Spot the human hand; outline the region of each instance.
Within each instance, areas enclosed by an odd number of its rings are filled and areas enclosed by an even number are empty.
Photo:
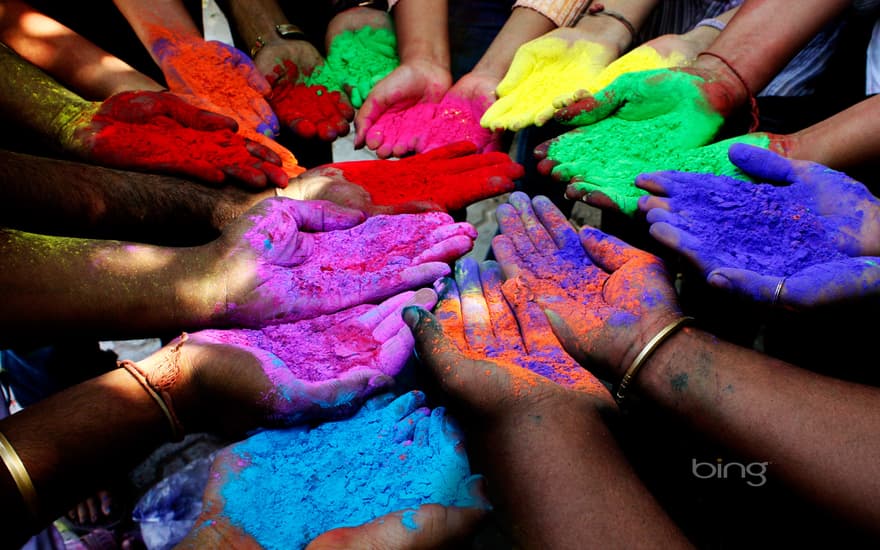
[[[524,171],[522,166],[512,161],[508,155],[500,152],[476,154],[476,146],[469,142],[460,142],[398,160],[374,160],[333,163],[305,172],[293,185],[305,198],[329,200],[346,207],[363,210],[366,214],[430,211],[455,211],[480,200],[511,191],[514,186],[513,180],[522,176]]]
[[[456,264],[455,279],[445,278],[435,285],[441,298],[434,315],[416,308],[405,309],[404,315],[415,336],[418,356],[438,379],[441,386],[458,404],[477,416],[479,422],[495,423],[508,415],[550,402],[585,401],[600,407],[612,406],[609,393],[596,378],[582,368],[564,352],[551,330],[544,313],[509,281],[504,283],[498,264],[489,261],[479,264],[471,259],[463,259]]]
[[[477,231],[468,223],[456,223],[445,213],[404,214],[395,216],[375,216],[362,223],[364,214],[321,201],[299,201],[278,197],[264,200],[226,228],[220,238],[201,249],[198,260],[207,272],[203,301],[212,313],[210,326],[238,326],[257,327],[306,319],[335,312],[356,305],[384,299],[400,292],[429,284],[450,271],[448,263],[471,250]]]
[[[265,98],[271,91],[270,85],[245,53],[233,47],[218,41],[206,41],[202,38],[175,34],[162,29],[154,29],[151,50],[162,71],[169,89],[173,92],[203,100],[220,109],[221,113],[235,118],[241,126],[270,137],[279,135],[279,122]]]
[[[515,284],[519,293],[545,311],[555,333],[567,352],[606,381],[617,382],[638,352],[659,330],[680,315],[675,295],[664,266],[659,259],[590,227],[584,227],[579,235],[560,211],[545,197],[536,197],[531,202],[525,194],[516,192],[510,195],[509,204],[500,204],[497,214],[501,234],[492,241],[493,250],[510,286]]]
[[[286,186],[288,178],[281,166],[281,159],[270,149],[236,133],[238,124],[231,118],[194,107],[175,95],[167,92],[132,91],[119,93],[78,114],[59,129],[60,140],[64,149],[92,162],[116,168],[163,172],[191,176],[210,183],[223,183],[228,177],[241,181],[250,187],[262,188],[268,185]]]
[[[264,420],[277,424],[301,423],[308,420],[345,417],[358,408],[365,398],[379,389],[390,385],[409,359],[413,348],[413,340],[401,317],[402,308],[409,305],[431,308],[436,302],[436,294],[429,289],[399,293],[378,305],[363,304],[335,313],[292,323],[266,326],[258,329],[210,329],[190,334],[188,342],[206,348],[202,353],[223,353],[229,346],[245,351],[257,361],[268,383],[259,393]],[[235,398],[245,402],[254,389],[246,388],[247,393]]]
[[[354,111],[347,97],[339,91],[332,91],[321,85],[309,85],[302,81],[297,66],[288,60],[283,60],[284,69],[277,71],[275,76],[268,77],[272,87],[269,101],[283,125],[289,128],[300,137],[308,139],[316,136],[323,141],[332,141],[349,133],[350,124],[354,117]]]
[[[425,62],[403,63],[376,85],[355,117],[355,147],[359,148],[365,145],[376,152],[379,157],[401,156],[415,149],[416,142],[435,115],[437,105],[451,85],[451,76],[448,68]]]
[[[723,122],[723,116],[712,104],[712,86],[700,77],[682,70],[658,70],[623,74],[594,97],[577,102],[557,112],[557,118],[567,123],[587,125],[561,135],[538,146],[535,151],[539,171],[566,182],[575,178],[593,190],[600,190],[611,199],[621,212],[631,215],[636,212],[638,192],[633,196],[633,182],[638,174],[659,169],[672,156],[701,146],[711,141]]]
[[[589,36],[575,28],[558,28],[519,47],[506,74],[497,87],[498,100],[486,110],[480,122],[485,128],[517,131],[532,125],[541,126],[552,118],[556,109],[584,96],[583,91],[598,92],[590,86],[595,77],[617,56],[613,47],[589,40]]]
[[[395,33],[389,15],[380,12],[381,17],[374,14],[367,15],[365,19],[352,19],[345,23],[336,22],[332,28],[328,27],[328,52],[326,64],[318,68],[309,78],[309,85],[323,85],[331,90],[341,88],[348,94],[354,107],[360,108],[374,86],[401,64],[397,52],[397,42]]]
[[[786,159],[771,151],[743,144],[730,146],[730,160],[751,177],[774,184],[751,183],[724,177],[674,172],[662,172],[640,176],[636,185],[659,196],[646,197],[640,200],[640,208],[648,213],[651,234],[659,241],[683,254],[702,270],[710,284],[747,296],[756,301],[798,308],[806,308],[871,294],[880,273],[873,257],[880,255],[880,202],[865,186],[843,174],[814,163]],[[740,227],[748,227],[748,235],[741,234]]]
[[[491,131],[480,126],[480,119],[495,99],[495,89],[498,83],[497,79],[472,72],[461,77],[446,93],[437,106],[433,118],[429,121],[428,126],[421,129],[421,133],[414,141],[414,151],[422,153],[462,140],[470,142],[477,146],[477,151],[481,153],[500,151],[502,131]]]
[[[423,406],[425,396],[420,392],[410,392],[399,397],[387,393],[369,400],[354,416],[343,421],[323,423],[315,427],[267,431],[256,434],[221,451],[212,466],[212,473],[203,500],[203,509],[190,540],[206,529],[214,532],[213,540],[247,541],[265,548],[283,547],[311,549],[365,547],[388,548],[430,548],[470,533],[489,507],[481,493],[481,477],[471,475],[460,432],[442,408],[429,409]],[[431,546],[418,546],[419,541],[435,544]]]

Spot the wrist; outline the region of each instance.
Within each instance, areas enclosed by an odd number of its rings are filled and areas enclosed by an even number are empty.
[[[87,125],[99,110],[102,104],[101,102],[93,102],[82,100],[78,100],[61,106],[52,118],[51,124],[55,131],[55,138],[58,144],[66,151],[82,155],[86,151],[82,151],[82,146],[76,132]]]
[[[185,345],[188,335],[184,333],[147,358],[135,363],[137,369],[141,371],[150,385],[158,392],[167,396],[166,404],[171,408],[183,431],[183,435],[203,430],[205,422],[199,412],[200,397],[198,387],[196,362],[198,358],[197,348]]]
[[[713,54],[707,54],[703,51],[697,58],[692,66],[695,71],[706,80],[707,84],[712,90],[710,98],[716,110],[724,116],[728,115],[738,107],[745,104],[750,100],[751,92],[747,85],[730,65]]]
[[[615,58],[623,54],[630,46],[632,39],[631,35],[626,27],[608,17],[600,17],[590,16],[585,14],[577,23],[574,28],[580,31],[583,36],[583,40],[600,43],[610,48],[615,54]]]

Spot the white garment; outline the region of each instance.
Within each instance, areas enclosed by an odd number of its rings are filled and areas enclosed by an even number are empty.
[[[867,50],[866,75],[866,94],[870,95],[880,93],[880,18],[875,23]]]

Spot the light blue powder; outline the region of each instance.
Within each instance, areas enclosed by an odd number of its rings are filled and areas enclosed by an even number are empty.
[[[471,475],[468,460],[461,443],[462,434],[448,419],[442,406],[432,410],[422,406],[425,398],[423,392],[413,391],[396,398],[391,393],[372,398],[351,418],[307,428],[263,431],[234,446],[232,451],[249,465],[237,473],[231,473],[221,492],[229,521],[252,536],[266,549],[302,548],[319,535],[334,528],[361,525],[388,513],[405,510],[402,521],[409,529],[416,529],[415,513],[421,505],[433,503],[449,506],[479,506],[479,502],[470,494],[473,483],[480,477]]]

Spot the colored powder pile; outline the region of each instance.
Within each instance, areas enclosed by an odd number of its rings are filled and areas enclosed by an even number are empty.
[[[652,47],[644,45],[635,49],[611,63],[593,80],[589,84],[587,90],[594,94],[612,83],[616,79],[623,74],[627,73],[682,66],[686,63],[687,58],[679,52],[673,52],[668,56],[663,56]]]
[[[106,120],[107,124],[95,136],[92,154],[102,161],[118,166],[147,165],[174,167],[187,165],[191,167],[206,165],[212,166],[204,174],[216,173],[222,179],[219,168],[235,166],[253,166],[258,160],[248,152],[244,138],[228,129],[206,132],[185,127],[168,117],[153,117],[149,125],[123,123],[111,118]],[[93,119],[97,123],[104,121],[104,117],[98,113]],[[212,181],[216,178],[207,177]]]
[[[352,321],[375,306],[361,305],[332,315],[326,315],[294,323],[268,326],[258,330],[248,329],[208,330],[196,333],[201,337],[220,343],[264,350],[277,356],[297,381],[317,382],[338,379],[342,373],[360,366],[374,367],[374,360],[378,355],[382,344],[373,337],[371,332]],[[281,372],[276,369],[269,373],[274,385],[290,382],[276,377]]]
[[[512,190],[514,186],[513,179],[521,177],[523,172],[522,166],[510,160],[508,155],[498,152],[475,155],[454,156],[461,147],[451,144],[449,158],[423,160],[418,154],[403,160],[397,160],[338,163],[334,166],[342,171],[346,179],[368,190],[375,205],[400,205],[415,201],[431,201],[448,210],[460,209],[474,202]]]
[[[430,121],[427,127],[423,126],[420,130],[424,135],[424,140],[419,152],[426,152],[453,143],[461,141],[467,141],[476,145],[481,152],[486,152],[498,150],[493,132],[481,126],[479,122],[487,106],[480,101],[468,99],[452,94],[446,94],[437,107],[435,115]]]
[[[417,509],[420,505],[433,503],[449,506],[478,506],[469,490],[476,477],[471,475],[467,457],[461,444],[462,434],[448,421],[442,408],[431,410],[421,406],[425,396],[420,392],[410,392],[394,400],[390,393],[371,399],[352,417],[342,421],[325,423],[312,428],[301,428],[261,432],[234,446],[232,451],[245,464],[240,472],[231,472],[220,494],[225,500],[224,511],[231,523],[252,536],[267,550],[302,548],[319,535],[334,528],[358,526],[391,512]],[[411,513],[404,516],[404,525],[412,529],[418,528]]]
[[[329,90],[342,90],[346,85],[351,87],[350,97],[354,107],[359,108],[374,85],[397,67],[400,62],[398,57],[396,36],[393,30],[385,28],[362,27],[356,30],[342,32],[331,41],[325,64],[316,68],[307,80],[307,85],[320,85]]]
[[[632,215],[637,209],[637,199],[646,193],[634,186],[635,178],[642,173],[668,169],[681,169],[675,161],[712,140],[724,119],[712,110],[691,75],[659,70],[656,78],[664,79],[663,86],[653,90],[650,78],[618,78],[615,82],[615,93],[627,98],[651,95],[652,101],[642,106],[625,101],[618,112],[593,124],[579,128],[561,135],[550,144],[547,157],[561,164],[554,167],[553,173],[567,181],[575,176],[587,183],[589,189],[597,188],[603,191],[618,204],[623,212]]]
[[[741,268],[768,275],[789,276],[809,266],[849,258],[836,249],[833,237],[839,230],[833,221],[815,214],[812,194],[795,185],[783,187],[745,182],[724,176],[718,186],[686,186],[669,199],[671,210],[687,212],[685,225],[680,227],[700,239],[701,254],[717,257],[725,267]]]
[[[304,135],[309,136],[314,134],[316,130],[316,124],[329,118],[334,114],[351,108],[342,104],[342,94],[338,91],[328,91],[326,87],[318,85],[308,85],[296,81],[296,77],[299,71],[295,65],[288,60],[284,60],[284,69],[277,65],[276,72],[288,73],[288,78],[275,78],[269,79],[273,86],[269,101],[278,117],[284,124],[289,125],[295,121],[299,121],[297,131]]]

